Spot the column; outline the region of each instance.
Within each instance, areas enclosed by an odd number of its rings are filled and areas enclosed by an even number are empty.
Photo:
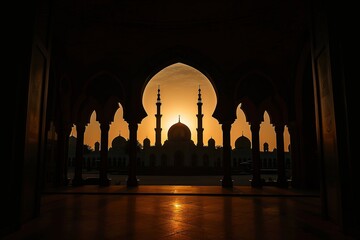
[[[57,141],[57,151],[56,166],[54,184],[55,187],[63,186],[67,186],[68,184],[68,180],[67,176],[66,165],[68,161],[68,146],[65,145],[68,144],[67,138],[68,140],[71,129],[71,124],[61,124],[61,123],[56,125],[56,131],[58,136]]]
[[[84,139],[85,125],[81,124],[77,124],[76,127],[77,134],[75,163],[75,170],[74,177],[72,182],[72,186],[79,186],[83,185],[82,172],[83,152]]]
[[[62,124],[58,124],[60,125],[57,125],[57,147],[56,166],[55,173],[54,186],[56,187],[63,186],[64,180],[63,175],[64,177],[64,164],[63,164],[65,153],[65,132]]]
[[[222,187],[233,187],[233,183],[231,175],[231,153],[230,136],[231,124],[230,122],[226,122],[222,124],[223,138],[223,171],[224,175],[222,181]]]
[[[278,187],[287,187],[287,182],[285,170],[285,164],[284,145],[284,126],[283,124],[279,124],[275,126],[276,139],[277,151],[277,160],[278,172],[278,176],[277,183]]]
[[[99,185],[102,186],[109,186],[110,184],[110,180],[109,180],[107,175],[108,167],[108,137],[109,127],[110,129],[109,123],[100,123],[101,135],[101,140],[100,159],[99,178]]]
[[[253,172],[253,176],[251,184],[252,187],[262,187],[261,176],[260,171],[261,167],[260,156],[260,149],[259,136],[260,124],[258,123],[251,123],[251,127],[250,127],[252,135],[252,156]]]
[[[127,186],[130,187],[137,187],[138,185],[138,180],[136,176],[137,156],[137,134],[138,124],[135,122],[131,121],[129,124],[129,151],[129,166],[128,173]]]
[[[294,122],[288,124],[288,128],[290,137],[290,146],[291,166],[291,180],[292,178],[291,185],[292,187],[299,188],[301,185],[301,176],[300,172],[301,166],[299,148],[298,133],[296,125]]]
[[[63,177],[62,179],[63,185],[67,186],[69,184],[68,177],[68,167],[69,161],[68,157],[69,145],[69,136],[71,132],[72,124],[65,124],[64,129],[65,136],[64,141],[64,147],[63,160],[62,165],[63,163]]]

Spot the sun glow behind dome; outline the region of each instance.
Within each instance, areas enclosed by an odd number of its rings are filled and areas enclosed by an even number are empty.
[[[179,121],[170,127],[168,131],[168,140],[183,141],[187,141],[191,140],[191,132],[187,125],[184,124]]]
[[[157,101],[157,92],[160,87],[161,116],[161,139],[163,144],[167,137],[167,133],[170,127],[178,122],[180,117],[180,122],[188,126],[191,132],[192,141],[197,142],[196,136],[197,118],[198,89],[201,88],[203,106],[201,111],[204,115],[203,119],[204,137],[205,143],[212,136],[219,136],[214,137],[219,144],[222,141],[221,126],[212,116],[216,106],[217,101],[215,91],[209,79],[199,71],[192,67],[181,63],[176,63],[165,68],[156,74],[148,83],[144,91],[143,98],[143,105],[148,115],[139,126],[139,139],[142,140],[147,136],[153,145],[155,141],[155,134],[156,120],[155,116],[157,109],[156,103]],[[143,137],[142,135],[147,135]]]
[[[164,131],[167,133],[170,128],[170,127],[179,122],[180,122],[186,125],[190,130],[192,135],[194,134],[194,131],[196,131],[196,118],[195,120],[191,118],[195,118],[192,116],[188,116],[188,114],[179,115],[175,116],[176,115],[171,114],[167,121],[162,123],[163,127],[163,131]]]
[[[167,138],[167,134],[170,127],[179,121],[179,114],[181,122],[188,126],[191,131],[191,140],[197,143],[197,116],[198,90],[200,84],[202,97],[203,123],[203,141],[206,145],[211,137],[217,145],[222,145],[222,134],[221,125],[212,115],[215,109],[217,101],[215,91],[212,85],[205,75],[193,68],[184,64],[177,63],[167,67],[160,71],[149,81],[143,93],[143,105],[148,115],[141,122],[138,127],[137,138],[140,143],[146,138],[148,138],[152,146],[155,142],[156,113],[157,91],[160,86],[161,98],[161,142],[164,143]],[[251,136],[250,125],[246,120],[244,112],[238,106],[236,111],[237,113],[237,118],[231,127],[231,146],[234,147],[236,139],[242,135],[247,136],[251,141]],[[128,124],[123,118],[123,110],[121,104],[119,109],[114,116],[114,122],[111,123],[109,133],[109,143],[120,134],[127,139],[129,138],[129,131]],[[269,115],[265,112],[264,117],[264,121],[261,125],[260,134],[260,148],[262,148],[264,142],[269,143],[269,149],[271,150],[276,147],[275,134],[274,129],[270,122]],[[100,142],[100,126],[96,119],[96,113],[93,112],[89,125],[87,125],[84,138],[85,143],[94,148],[94,142]],[[287,128],[285,128],[284,143],[286,149],[289,144],[289,134]],[[72,127],[71,135],[77,136],[75,125]]]
[[[142,121],[139,125],[137,136],[138,141],[142,143],[145,138],[149,139],[151,145],[155,144],[156,111],[157,93],[159,86],[161,91],[161,142],[164,143],[167,138],[167,134],[170,127],[179,121],[179,116],[182,123],[188,126],[191,131],[191,140],[197,143],[197,116],[198,90],[200,84],[203,107],[203,141],[206,145],[209,139],[213,138],[215,145],[222,145],[222,134],[221,125],[212,115],[215,109],[217,100],[214,88],[208,79],[201,73],[195,69],[184,64],[177,63],[165,68],[156,74],[148,83],[143,94],[143,105],[148,115]],[[231,146],[234,147],[236,139],[242,135],[247,136],[251,141],[251,135],[250,126],[246,119],[244,113],[238,105],[237,110],[237,118],[231,127]],[[109,133],[109,143],[120,134],[127,139],[129,138],[129,129],[128,124],[123,118],[123,110],[121,104],[114,117],[114,122],[111,123]],[[269,115],[265,112],[264,117],[264,121],[261,125],[260,134],[260,148],[262,148],[264,142],[269,143],[269,149],[271,150],[276,147],[275,134],[274,129],[270,122]],[[100,126],[96,119],[96,112],[91,115],[90,123],[86,127],[84,139],[85,144],[94,147],[95,142],[100,142]],[[289,132],[285,127],[284,142],[285,148],[289,147]],[[74,125],[70,134],[76,137],[76,128]]]

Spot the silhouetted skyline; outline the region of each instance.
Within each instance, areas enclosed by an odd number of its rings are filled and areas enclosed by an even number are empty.
[[[178,4],[167,1],[95,1],[62,0],[13,2],[7,10],[22,18],[4,29],[5,47],[11,51],[4,58],[10,67],[5,67],[6,96],[4,116],[6,120],[5,155],[3,163],[0,239],[157,239],[288,239],[292,240],[315,239],[334,239],[341,240],[360,239],[360,204],[357,169],[359,169],[355,142],[357,110],[354,83],[359,71],[353,57],[358,47],[354,31],[357,26],[353,12],[355,5],[345,1],[182,1]],[[144,176],[159,174],[172,177],[196,174],[203,181],[211,174],[214,186],[146,185]],[[158,86],[161,90],[161,113],[157,100]],[[199,84],[202,91],[202,108],[198,101]],[[239,185],[240,176],[247,186]],[[288,152],[290,137],[292,152]],[[89,152],[88,145],[97,150]]]
[[[139,125],[138,132],[138,140],[141,144],[145,138],[149,138],[152,145],[155,144],[155,132],[154,130],[156,121],[155,117],[156,107],[157,89],[160,88],[161,100],[161,110],[162,144],[167,138],[167,132],[170,127],[177,122],[180,114],[182,124],[183,123],[190,127],[192,140],[196,143],[197,113],[197,107],[198,89],[200,85],[203,105],[203,110],[204,144],[207,144],[208,139],[213,138],[217,145],[222,146],[222,133],[221,126],[216,119],[212,117],[217,102],[215,90],[208,78],[199,71],[192,67],[181,63],[176,63],[165,68],[153,76],[146,86],[143,95],[143,105],[148,115],[142,121]],[[251,140],[251,135],[250,126],[246,121],[245,115],[238,105],[236,110],[237,114],[237,118],[232,125],[231,134],[231,146],[234,147],[236,139],[242,134]],[[129,136],[128,124],[123,120],[123,110],[121,104],[114,117],[114,122],[111,123],[109,133],[109,143],[120,134],[127,139]],[[276,148],[276,141],[274,128],[270,123],[269,115],[266,111],[264,114],[264,122],[262,122],[260,132],[260,148],[263,149],[263,143],[268,142],[270,151]],[[96,113],[93,111],[89,124],[86,128],[85,134],[84,143],[94,148],[95,142],[100,142],[100,129],[99,124],[96,120]],[[287,150],[290,143],[289,134],[287,128],[285,128],[284,135],[284,145]],[[71,134],[76,136],[76,130],[74,126]]]

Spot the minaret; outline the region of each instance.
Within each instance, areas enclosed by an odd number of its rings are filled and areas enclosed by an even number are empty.
[[[156,118],[155,138],[155,146],[161,146],[161,130],[162,132],[161,123],[161,118],[162,116],[160,112],[161,101],[160,98],[160,86],[158,86],[157,100],[156,104],[157,108],[157,112],[155,116]]]
[[[199,85],[198,96],[198,104],[197,102],[198,108],[198,112],[197,117],[198,121],[197,136],[197,146],[202,147],[203,145],[203,130],[204,130],[202,126],[202,120],[203,116],[202,111],[202,106],[201,91],[200,87]]]

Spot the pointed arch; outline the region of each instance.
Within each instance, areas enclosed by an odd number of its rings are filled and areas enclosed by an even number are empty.
[[[161,124],[161,126],[155,128],[158,135],[161,131],[161,138],[157,137],[157,139],[165,140],[167,131],[170,126],[177,122],[179,114],[181,115],[181,120],[185,120],[184,122],[191,130],[194,133],[198,131],[199,118],[197,117],[201,115],[201,124],[210,126],[214,124],[218,126],[218,122],[212,116],[217,103],[216,92],[208,78],[201,72],[197,69],[182,63],[175,63],[162,69],[156,74],[152,78],[147,84],[146,88],[143,93],[142,103],[145,110],[150,116],[143,119],[139,128],[139,136],[143,134],[143,130],[147,132],[146,136],[152,138],[155,136],[154,132],[147,127],[145,130],[142,125],[150,125]],[[206,102],[205,107],[201,107],[201,113],[199,114],[199,83],[201,86],[201,93]],[[204,132],[205,139],[210,138],[210,134]],[[149,117],[154,114],[158,118],[155,120]],[[193,140],[196,141],[196,134],[193,134]],[[202,120],[202,115],[207,116]],[[221,131],[220,126],[216,130]]]
[[[82,90],[78,96],[76,96],[73,109],[72,110],[75,119],[83,121],[89,122],[92,111],[96,111],[98,121],[112,122],[116,111],[119,107],[119,103],[123,105],[126,97],[124,88],[120,80],[116,75],[106,71],[102,71],[96,73],[88,79],[82,88]]]
[[[110,72],[106,71],[100,71],[91,76],[88,80],[84,86],[84,90],[87,95],[92,96],[99,102],[105,104],[110,98],[114,98],[123,105],[126,98],[126,92],[122,82],[118,76]]]
[[[142,93],[146,86],[153,76],[166,67],[176,63],[182,63],[192,67],[199,71],[208,78],[212,85],[217,95],[218,95],[217,88],[218,85],[217,82],[221,75],[222,77],[221,71],[213,61],[202,53],[197,50],[188,47],[182,46],[176,46],[166,49],[161,52],[155,54],[146,59],[143,65],[142,69],[145,69],[138,76],[137,78],[146,79],[143,83],[142,89]]]
[[[267,111],[269,115],[270,119],[270,123],[274,125],[279,124],[287,124],[288,120],[288,112],[286,103],[284,99],[283,99],[279,96],[275,96],[264,100],[259,107],[259,112],[263,112]]]
[[[251,71],[240,77],[237,84],[235,92],[235,99],[241,102],[241,99],[246,98],[250,99],[257,107],[264,101],[272,96],[276,94],[276,89],[273,83],[269,77],[261,72],[257,72]]]

